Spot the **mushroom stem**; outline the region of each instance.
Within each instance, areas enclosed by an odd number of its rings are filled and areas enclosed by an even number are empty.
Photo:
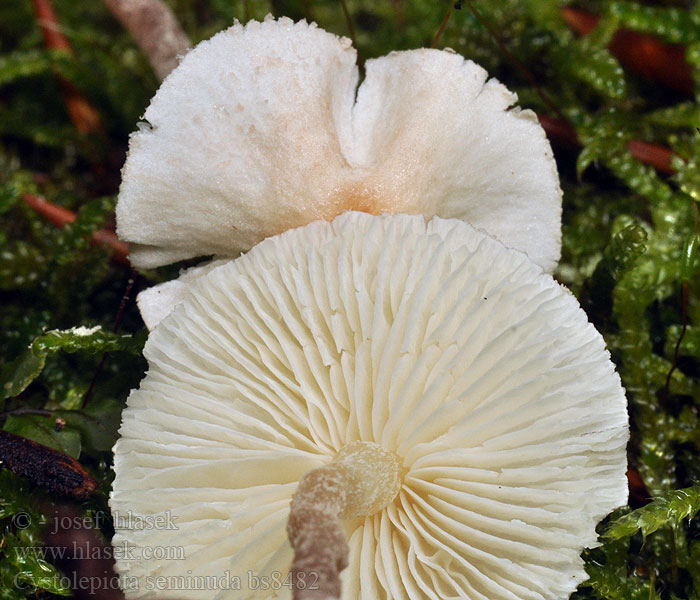
[[[314,470],[304,475],[292,500],[291,509],[287,530],[290,541],[295,550],[295,554],[291,569],[292,579],[294,583],[294,600],[332,600],[340,599],[341,586],[339,573],[347,566],[349,549],[340,517],[345,508],[346,500],[346,483],[342,474],[336,465],[329,465]]]
[[[358,441],[345,446],[331,463],[306,473],[302,478],[292,500],[287,532],[295,554],[291,569],[294,593],[294,600],[339,600],[341,596],[340,572],[347,566],[349,551],[341,519],[369,516],[382,509],[394,500],[401,487],[401,467],[399,458],[394,454],[385,450],[375,443]]]

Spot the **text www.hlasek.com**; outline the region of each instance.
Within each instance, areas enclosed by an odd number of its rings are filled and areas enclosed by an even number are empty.
[[[184,546],[134,546],[126,542],[112,546],[78,544],[74,540],[70,546],[30,546],[14,548],[17,558],[24,559],[32,557],[50,562],[54,562],[69,558],[73,560],[95,560],[112,559],[125,561],[136,560],[182,560],[186,559]]]

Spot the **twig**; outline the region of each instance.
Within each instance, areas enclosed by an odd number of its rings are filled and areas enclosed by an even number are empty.
[[[688,322],[687,308],[688,302],[688,288],[697,255],[697,248],[694,244],[696,237],[684,250],[683,263],[687,262],[690,273],[683,273],[685,268],[681,267],[682,283],[682,328],[675,345],[672,364],[666,378],[664,390],[664,395],[667,399],[670,391],[671,378],[678,364],[681,344],[686,334]],[[698,212],[697,205],[693,204],[696,220],[696,228],[695,235],[698,236]]]
[[[355,31],[353,23],[352,18],[348,9],[347,5],[346,0],[341,0],[341,3],[348,29],[349,35],[352,41],[355,48],[357,48]]]
[[[161,79],[165,78],[178,64],[178,57],[186,53],[191,43],[171,9],[160,0],[104,0],[105,5],[129,32],[146,56],[157,75]]]
[[[43,197],[24,193],[23,198],[27,204],[56,226],[61,227],[74,222],[76,219],[76,214],[69,210],[49,202]],[[92,238],[95,242],[109,248],[113,253],[112,257],[116,261],[126,265],[130,265],[128,258],[129,250],[128,244],[118,239],[114,232],[106,229],[102,229],[93,233]]]
[[[688,290],[689,282],[693,280],[696,263],[698,256],[698,237],[700,234],[700,213],[698,209],[697,203],[692,203],[695,220],[695,229],[693,238],[690,239],[684,247],[681,266],[682,296],[682,329],[675,346],[673,361],[665,382],[664,395],[667,398],[669,394],[671,378],[673,373],[677,367],[680,351],[681,344],[687,330],[688,320],[687,310],[688,302]]]
[[[693,94],[693,82],[690,68],[685,59],[685,48],[677,44],[667,44],[652,36],[621,28],[614,36],[609,46],[611,53],[618,58],[621,64],[647,78],[665,85],[670,88],[689,96]],[[582,35],[588,35],[597,25],[600,17],[579,9],[567,7],[561,10],[563,17],[576,32]]]
[[[0,413],[0,419],[5,419],[11,416],[32,415],[36,415],[50,417],[53,415],[53,411],[45,409],[19,408],[17,409],[1,412]]]
[[[439,29],[434,38],[431,44],[431,48],[436,48],[447,26],[458,0],[451,0],[449,7]]]
[[[72,497],[76,499],[85,499],[97,490],[97,482],[77,460],[64,453],[17,435],[0,429],[0,464],[14,473],[55,494]]]
[[[62,32],[52,5],[50,0],[33,0],[34,7],[45,44],[47,48],[61,50],[72,53],[72,49],[69,42]]]
[[[666,377],[666,383],[664,386],[664,395],[668,397],[671,387],[671,377],[678,366],[678,357],[680,356],[681,344],[688,328],[688,282],[684,281],[681,286],[683,298],[682,297],[683,325],[681,329],[681,333],[676,341],[676,346],[673,351],[673,361]]]
[[[312,2],[309,0],[303,0],[302,4],[304,17],[309,23],[315,21],[312,5]]]
[[[113,333],[117,333],[119,329],[134,287],[136,279],[135,274],[132,269],[132,276],[128,279],[126,288],[121,300],[114,324],[112,329]],[[94,373],[88,388],[82,399],[80,407],[84,409],[91,397],[97,383],[98,378],[102,371],[108,355],[108,353],[104,353]]]
[[[73,84],[62,77],[57,76],[70,118],[77,129],[83,134],[101,132],[102,128],[101,119],[99,113],[77,89]],[[72,49],[69,42],[62,32],[50,0],[33,0],[34,7],[38,24],[41,30],[45,45],[48,49],[59,50],[72,54]]]
[[[405,12],[403,6],[403,0],[392,0],[392,4],[397,23],[400,30],[405,30],[406,20]]]

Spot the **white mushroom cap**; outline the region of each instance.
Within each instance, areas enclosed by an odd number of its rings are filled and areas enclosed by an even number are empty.
[[[504,600],[564,599],[586,578],[580,551],[596,544],[595,524],[608,512],[626,502],[627,413],[624,392],[602,340],[571,294],[525,257],[460,221],[346,213],[331,223],[320,221],[266,240],[238,259],[229,261],[196,280],[184,301],[152,332],[144,351],[151,367],[140,388],[130,395],[115,453],[115,482],[110,505],[117,516],[116,547],[127,543],[139,560],[118,559],[120,573],[140,586],[127,592],[128,597],[270,599],[271,590],[250,590],[251,576],[285,576],[293,556],[285,530],[291,497],[304,473],[330,462],[344,447],[358,440],[375,443],[398,456],[404,469],[400,492],[388,506],[369,517],[346,521],[351,564],[343,573],[343,600],[386,598]],[[169,515],[178,529],[142,529],[124,522],[123,515]],[[155,548],[182,548],[184,560],[149,558]],[[291,598],[291,591],[282,585],[279,597]]]
[[[560,253],[561,192],[550,146],[533,112],[512,107],[518,98],[477,65],[452,52],[424,49],[395,53],[366,63],[366,78],[357,91],[356,52],[348,41],[306,23],[271,19],[234,26],[197,46],[166,79],[144,115],[150,124],[132,135],[117,208],[118,234],[131,243],[131,261],[137,267],[153,267],[192,257],[208,255],[236,256],[265,238],[319,219],[329,220],[347,210],[418,214],[463,219],[507,244],[526,253],[547,271],[553,271]]]
[[[144,322],[149,330],[154,328],[157,324],[169,314],[176,305],[183,301],[188,294],[191,286],[196,279],[224,263],[228,259],[216,259],[188,269],[181,270],[179,277],[175,279],[149,287],[138,294],[137,299],[137,305]]]

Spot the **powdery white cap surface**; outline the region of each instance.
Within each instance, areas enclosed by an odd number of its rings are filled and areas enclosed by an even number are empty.
[[[138,267],[154,267],[192,257],[208,255],[236,256],[265,238],[319,219],[329,220],[347,210],[418,214],[462,219],[491,234],[506,245],[525,252],[546,270],[552,272],[560,255],[561,192],[551,148],[533,112],[512,107],[518,98],[477,65],[452,52],[424,49],[399,52],[366,63],[366,77],[359,89],[356,53],[349,40],[330,34],[310,23],[268,19],[234,26],[195,47],[166,79],[144,114],[148,124],[132,135],[117,208],[118,234],[131,244],[131,262]]]
[[[461,221],[347,213],[330,222],[320,221],[266,240],[238,259],[229,261],[196,279],[184,301],[152,332],[144,350],[150,366],[140,388],[130,394],[115,452],[115,480],[110,503],[116,518],[115,546],[129,545],[138,560],[118,559],[129,597],[268,599],[271,590],[250,590],[253,577],[285,577],[293,556],[285,530],[291,497],[304,473],[329,462],[351,441],[370,441],[399,456],[404,470],[400,493],[390,505],[370,517],[346,521],[351,564],[343,573],[343,599],[411,598],[495,600],[564,599],[586,578],[580,551],[596,544],[595,524],[627,499],[626,452],[628,422],[624,392],[603,341],[573,297],[531,261]],[[138,527],[137,516],[168,516],[178,529]],[[292,597],[289,588],[278,585],[281,598]]]

